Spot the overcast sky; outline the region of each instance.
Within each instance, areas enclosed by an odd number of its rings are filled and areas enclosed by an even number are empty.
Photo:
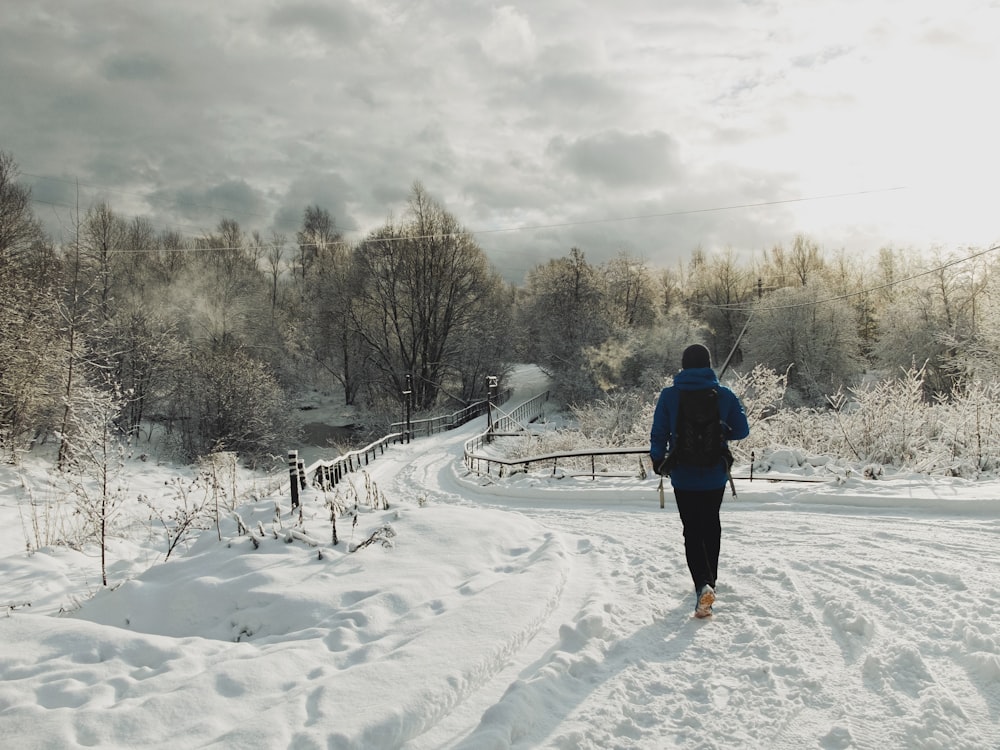
[[[55,240],[68,233],[78,182],[81,209],[102,198],[125,216],[146,215],[158,226],[200,236],[226,216],[269,237],[274,229],[293,237],[306,205],[326,207],[348,238],[356,240],[402,210],[415,180],[479,237],[498,270],[517,281],[530,266],[578,247],[595,263],[626,250],[655,266],[671,265],[698,247],[752,254],[804,232],[825,250],[869,253],[885,245],[915,249],[987,247],[1000,239],[997,211],[1000,0],[806,0],[778,2],[771,0],[542,0],[508,4],[475,0],[315,0],[311,2],[170,0],[0,0],[0,148],[14,157]]]

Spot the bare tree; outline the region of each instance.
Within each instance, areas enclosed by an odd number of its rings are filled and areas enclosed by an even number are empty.
[[[800,284],[804,286],[811,281],[812,277],[822,271],[825,265],[817,244],[800,233],[793,239],[793,246],[789,258],[790,265]]]
[[[713,361],[721,362],[733,348],[741,331],[746,323],[752,303],[756,296],[753,274],[738,264],[731,248],[722,253],[712,256],[705,261],[693,267],[689,284],[689,307],[692,315],[703,322],[710,333],[707,343],[712,353]],[[733,364],[738,364],[743,357],[736,356]]]
[[[416,182],[411,192],[405,222],[396,226],[390,222],[364,240],[352,254],[359,287],[358,305],[352,308],[355,327],[370,349],[370,360],[391,392],[402,393],[407,373],[413,376],[413,404],[419,409],[432,408],[451,374],[463,371],[462,331],[469,330],[501,280],[490,268],[483,251],[469,233]]]
[[[283,234],[276,232],[272,236],[271,243],[267,248],[265,254],[270,281],[271,293],[271,309],[273,317],[277,309],[279,282],[284,266],[284,253],[288,238]]]
[[[621,251],[603,266],[602,271],[605,283],[604,298],[611,318],[617,326],[627,329],[652,325],[655,318],[655,302],[653,281],[644,261],[633,257],[625,251]]]
[[[117,215],[107,203],[102,202],[89,209],[83,220],[80,241],[80,254],[83,265],[81,270],[91,281],[86,285],[97,296],[93,306],[96,310],[100,321],[106,323],[113,316],[113,286],[124,249],[128,230],[126,221]]]
[[[747,358],[753,363],[763,365],[776,372],[788,372],[788,386],[810,402],[820,403],[823,396],[838,387],[860,371],[858,336],[850,310],[843,300],[832,298],[820,279],[806,287],[789,287],[769,293],[757,304],[747,338]]]
[[[342,242],[342,236],[336,226],[336,222],[328,211],[316,205],[305,208],[302,227],[296,234],[296,240],[299,248],[298,267],[300,276],[304,280],[317,259]]]
[[[603,297],[601,281],[595,268],[588,263],[583,252],[573,247],[568,256],[552,260],[529,271],[524,292],[518,303],[518,327],[525,340],[525,353],[554,377],[568,401],[586,400],[597,392],[594,375],[586,365],[588,349],[600,345],[610,333],[611,327]]]
[[[30,189],[21,185],[16,181],[19,174],[19,170],[13,156],[0,150],[0,263],[10,262],[14,257],[28,250],[38,239],[42,233],[40,227],[31,210],[30,203]]]

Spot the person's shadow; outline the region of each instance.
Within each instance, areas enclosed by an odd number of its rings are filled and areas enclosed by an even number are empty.
[[[686,598],[668,610],[654,611],[654,620],[627,637],[601,648],[599,627],[592,617],[581,616],[573,626],[562,625],[559,642],[533,663],[523,669],[501,699],[485,711],[477,728],[454,746],[456,750],[476,750],[508,748],[513,744],[533,738],[549,737],[592,692],[624,670],[640,662],[647,664],[663,664],[677,661],[695,642],[701,628],[711,623],[711,618],[697,619],[693,617],[690,602]],[[665,691],[661,684],[654,690]]]

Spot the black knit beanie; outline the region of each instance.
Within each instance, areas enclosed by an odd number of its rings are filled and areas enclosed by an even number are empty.
[[[694,344],[687,347],[682,354],[681,364],[683,369],[711,367],[710,351],[704,346],[700,344]]]

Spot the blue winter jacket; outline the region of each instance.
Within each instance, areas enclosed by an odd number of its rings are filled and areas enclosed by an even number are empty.
[[[749,426],[743,407],[738,398],[730,389],[720,384],[713,369],[707,367],[684,369],[674,376],[673,385],[662,389],[655,408],[650,435],[650,457],[655,464],[662,460],[669,452],[676,438],[676,422],[681,390],[717,389],[720,414],[723,425],[723,436],[727,441],[742,439],[749,435]],[[677,465],[669,474],[673,488],[691,490],[711,490],[726,486],[728,477],[725,462],[721,461],[718,466],[705,468]]]

